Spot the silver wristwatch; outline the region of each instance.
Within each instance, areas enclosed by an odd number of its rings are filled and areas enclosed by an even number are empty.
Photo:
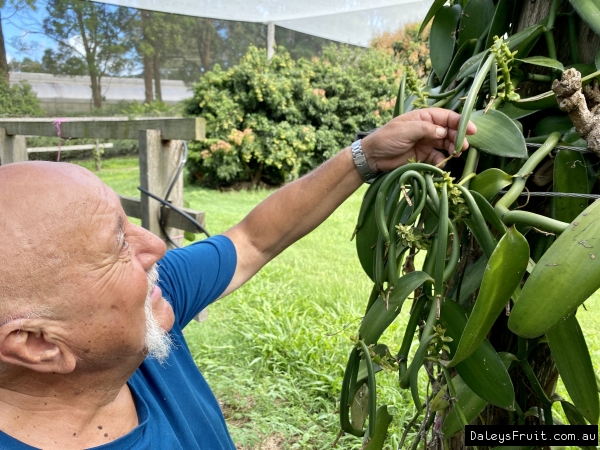
[[[375,179],[376,175],[372,173],[365,156],[361,146],[361,140],[357,140],[351,144],[351,148],[353,160],[360,174],[365,182],[369,183]]]

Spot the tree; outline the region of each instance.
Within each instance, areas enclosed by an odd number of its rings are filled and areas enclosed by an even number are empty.
[[[139,57],[142,63],[146,103],[162,100],[162,90],[161,86],[162,66],[165,62],[181,54],[185,36],[189,33],[190,25],[194,19],[188,17],[141,10],[139,19],[134,26],[140,33],[133,33],[133,41]]]
[[[131,60],[127,56],[132,47],[129,35],[135,13],[132,9],[76,0],[49,0],[47,5],[48,15],[43,22],[43,32],[57,42],[60,52],[69,58],[73,57],[79,59],[84,63],[91,82],[92,98],[94,107],[101,108],[102,102],[101,79],[107,75],[118,75],[126,69],[131,67]]]
[[[23,72],[38,73],[42,73],[46,72],[46,70],[43,65],[43,64],[38,61],[35,61],[25,56],[21,61],[16,60],[12,60],[8,65],[10,72]]]
[[[294,60],[298,60],[302,58],[309,60],[316,56],[320,56],[324,49],[335,43],[336,42],[322,38],[295,31],[276,26],[275,29],[275,41],[279,47],[279,45],[284,46]]]
[[[195,21],[196,28],[195,32],[198,55],[200,63],[200,70],[205,72],[211,69],[215,51],[215,47],[218,45],[219,37],[214,20],[202,18],[196,18]]]
[[[9,17],[19,11],[28,7],[35,8],[35,0],[7,0],[0,0],[0,71],[7,82],[9,79],[9,69],[7,57],[3,30],[2,26],[3,22],[7,18],[3,17],[3,10],[9,10]]]
[[[600,286],[599,271],[588,262],[597,259],[593,249],[600,231],[595,221],[600,216],[599,203],[588,204],[590,192],[596,192],[600,149],[599,87],[600,9],[597,2],[582,0],[534,2],[471,0],[449,3],[434,2],[422,28],[432,19],[430,42],[432,73],[423,87],[413,67],[405,68],[398,94],[395,114],[436,105],[462,113],[456,141],[462,143],[469,118],[477,125],[478,132],[469,138],[470,147],[461,158],[449,159],[445,171],[422,164],[410,164],[375,180],[365,195],[356,227],[357,254],[366,273],[374,282],[364,317],[355,337],[342,384],[340,419],[343,432],[364,437],[363,449],[381,449],[392,419],[384,404],[377,409],[375,372],[393,372],[401,388],[410,389],[416,415],[403,424],[399,448],[417,447],[422,438],[427,449],[465,449],[464,424],[553,424],[552,403],[560,403],[569,424],[598,424],[600,405],[595,374],[585,339],[578,324],[577,308]],[[386,346],[382,334],[399,315],[410,292],[415,292],[399,352]],[[561,398],[555,391],[560,376],[570,398]],[[426,252],[422,270],[415,270],[415,254]],[[418,337],[417,351],[409,352],[415,332]]]
[[[251,45],[266,47],[266,33],[264,24],[239,22],[165,14],[156,12],[142,11],[135,23],[133,37],[134,44],[145,81],[146,103],[150,102],[160,96],[160,78],[180,79],[190,83],[209,71],[217,64],[225,68],[236,66]],[[277,28],[277,38],[296,60],[304,57],[308,59],[320,54],[323,46],[330,41],[279,28]]]
[[[41,72],[56,75],[83,76],[88,75],[88,68],[84,59],[83,59],[78,55],[73,55],[72,53],[58,52],[51,49],[46,49],[42,58],[41,67]]]
[[[143,63],[143,73],[145,92],[145,102],[150,103],[154,101],[153,79],[154,77],[154,67],[152,54],[154,49],[151,40],[150,24],[151,12],[143,10],[140,11],[141,17],[142,40],[141,42],[139,51],[142,55]]]

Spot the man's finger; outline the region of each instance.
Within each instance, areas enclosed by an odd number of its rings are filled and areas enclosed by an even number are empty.
[[[448,134],[446,139],[450,140],[453,143],[455,143],[457,134],[457,130],[453,129],[448,129]],[[462,144],[461,151],[463,151],[467,149],[469,145],[467,140],[465,137]]]
[[[442,139],[446,137],[448,133],[448,129],[446,127],[440,126],[430,122],[426,121],[417,122],[418,126],[414,127],[409,127],[409,133],[413,134],[412,139],[416,142],[422,139],[430,142]]]
[[[436,150],[432,150],[427,156],[426,160],[424,161],[435,166],[439,164],[445,159],[445,155],[442,153]],[[439,166],[442,168],[445,166]]]
[[[453,111],[440,108],[426,108],[427,109],[416,110],[421,120],[430,121],[435,124],[446,128],[457,129],[460,121],[461,115]],[[476,126],[470,121],[469,121],[466,132],[467,135],[475,134],[477,130]]]

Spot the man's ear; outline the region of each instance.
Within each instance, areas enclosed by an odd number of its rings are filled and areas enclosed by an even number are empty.
[[[0,361],[13,365],[24,367],[31,370],[43,373],[55,373],[66,374],[71,372],[75,369],[77,358],[61,340],[55,339],[46,331],[43,319],[16,319],[5,324],[0,327]]]

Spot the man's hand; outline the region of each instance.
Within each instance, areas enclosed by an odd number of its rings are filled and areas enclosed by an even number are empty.
[[[419,162],[425,162],[435,165],[439,164],[445,159],[445,155],[436,149],[444,149],[450,154],[455,153],[455,142],[460,117],[459,113],[439,108],[429,108],[413,111],[397,117],[373,133],[362,139],[362,147],[372,172],[376,174],[392,170],[407,163],[412,158]],[[470,121],[467,128],[467,136],[476,133],[476,126]],[[459,152],[467,148],[468,144],[465,138]]]

